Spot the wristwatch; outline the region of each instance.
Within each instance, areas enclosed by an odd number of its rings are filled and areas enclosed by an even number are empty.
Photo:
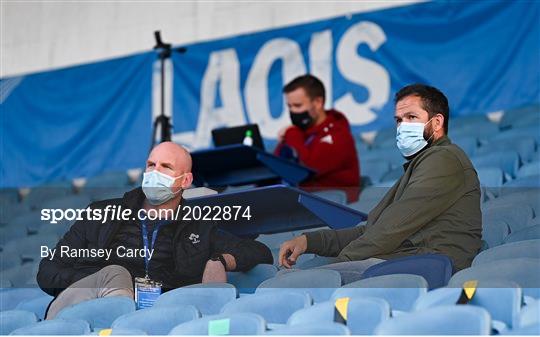
[[[226,261],[222,254],[213,254],[210,258],[211,261],[220,261],[223,265],[225,269],[226,270],[227,270],[227,266]]]

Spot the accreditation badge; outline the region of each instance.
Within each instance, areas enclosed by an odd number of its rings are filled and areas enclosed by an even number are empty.
[[[162,287],[162,283],[152,280],[147,277],[135,277],[135,300],[137,309],[141,309],[148,308],[152,307],[155,302],[160,295]]]

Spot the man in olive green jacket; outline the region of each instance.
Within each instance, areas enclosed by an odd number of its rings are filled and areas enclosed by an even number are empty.
[[[321,230],[304,234],[282,244],[279,255],[280,264],[289,268],[295,263],[298,256],[304,253],[315,253],[322,256],[336,257],[331,262],[363,261],[362,263],[348,264],[356,269],[364,269],[379,262],[397,257],[427,253],[438,253],[448,255],[453,261],[456,270],[468,267],[481,247],[481,233],[480,186],[476,172],[467,155],[447,137],[449,111],[447,98],[435,88],[419,84],[415,84],[402,88],[395,96],[395,118],[397,126],[397,146],[408,161],[404,164],[404,173],[373,210],[369,213],[366,225],[342,230]]]

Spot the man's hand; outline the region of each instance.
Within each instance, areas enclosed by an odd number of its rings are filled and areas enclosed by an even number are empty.
[[[206,264],[203,274],[202,283],[227,283],[227,277],[225,268],[221,262],[222,261],[215,261],[209,260]]]
[[[285,242],[280,246],[279,257],[279,264],[287,268],[291,268],[295,264],[298,257],[306,251],[307,247],[307,239],[305,235],[301,235],[291,240]]]

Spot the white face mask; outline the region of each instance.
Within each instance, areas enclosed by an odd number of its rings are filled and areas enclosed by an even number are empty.
[[[428,141],[424,137],[424,131],[425,127],[431,120],[431,118],[428,122],[424,123],[401,122],[397,129],[396,140],[397,146],[404,157],[409,157],[417,153],[428,145]]]
[[[171,189],[176,179],[177,179],[185,175],[185,173],[179,176],[175,177],[170,176],[155,170],[149,172],[145,172],[143,176],[142,189],[149,203],[153,205],[160,205],[170,200],[178,193],[182,191],[181,189],[175,193]]]

